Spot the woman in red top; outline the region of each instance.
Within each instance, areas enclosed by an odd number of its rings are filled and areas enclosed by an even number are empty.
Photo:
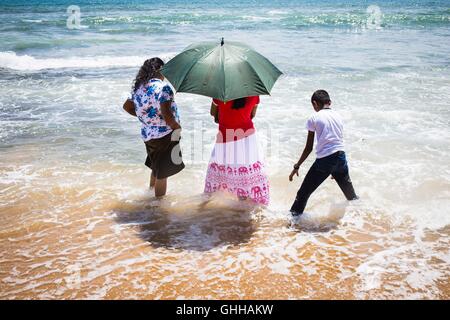
[[[269,201],[269,185],[267,177],[264,171],[263,155],[258,144],[255,130],[252,119],[255,117],[256,111],[260,100],[258,96],[253,96],[226,102],[214,99],[211,106],[211,114],[219,125],[219,131],[209,164],[205,184],[205,193],[212,193],[218,191],[224,191],[229,192],[235,195],[240,199],[250,199],[257,203],[261,204],[268,205]]]

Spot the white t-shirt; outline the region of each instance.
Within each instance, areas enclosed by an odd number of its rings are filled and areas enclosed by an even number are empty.
[[[343,136],[343,123],[339,114],[331,109],[323,109],[314,114],[307,122],[306,130],[315,132],[316,146],[316,153],[318,159],[323,158],[338,151],[344,151]]]

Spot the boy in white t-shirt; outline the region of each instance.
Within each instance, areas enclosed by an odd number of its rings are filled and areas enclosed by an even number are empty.
[[[293,181],[294,174],[298,176],[298,171],[301,165],[313,150],[314,140],[315,137],[317,142],[316,149],[317,160],[316,160],[306,175],[290,211],[294,217],[303,213],[310,195],[331,175],[336,181],[348,200],[354,200],[358,199],[349,176],[349,171],[344,150],[343,137],[343,125],[342,120],[338,113],[331,109],[331,101],[328,93],[324,90],[318,90],[311,96],[311,102],[316,113],[307,121],[306,127],[308,131],[307,143],[301,156],[290,175],[288,180]]]

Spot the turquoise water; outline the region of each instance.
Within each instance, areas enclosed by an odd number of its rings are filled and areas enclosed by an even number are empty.
[[[272,204],[251,218],[259,223],[258,231],[233,251],[227,251],[228,242],[219,240],[235,233],[226,228],[234,224],[210,221],[218,230],[202,238],[203,222],[190,217],[200,213],[194,208],[203,189],[203,181],[216,129],[208,114],[209,98],[185,94],[177,95],[184,130],[182,143],[187,169],[169,183],[171,208],[186,205],[189,227],[178,229],[163,229],[175,238],[156,233],[152,239],[163,238],[178,250],[183,241],[187,253],[155,250],[162,262],[180,259],[170,268],[161,263],[159,270],[182,274],[189,271],[199,279],[213,275],[215,270],[203,268],[201,263],[211,255],[233,260],[236,254],[247,254],[255,259],[242,262],[242,270],[265,273],[266,267],[292,285],[320,266],[320,260],[304,257],[291,261],[291,248],[304,248],[305,243],[317,245],[317,250],[330,261],[336,261],[328,249],[345,254],[354,262],[336,262],[337,277],[303,282],[313,286],[302,293],[287,284],[282,297],[330,297],[322,294],[331,282],[333,297],[388,298],[448,298],[450,294],[449,241],[450,173],[448,165],[450,154],[450,5],[447,1],[195,1],[120,2],[108,1],[0,1],[0,219],[0,245],[14,249],[1,251],[2,278],[0,297],[76,297],[69,291],[38,289],[56,280],[50,277],[40,281],[36,270],[18,277],[14,263],[26,268],[39,257],[45,268],[59,252],[69,252],[73,261],[77,261],[93,272],[101,267],[82,257],[89,257],[94,246],[99,257],[110,254],[118,259],[107,267],[120,273],[124,262],[131,260],[135,247],[124,247],[130,256],[117,257],[109,244],[133,233],[132,226],[117,223],[117,215],[131,209],[144,211],[151,198],[146,190],[148,172],[143,165],[144,149],[139,137],[139,124],[120,109],[129,92],[132,80],[143,61],[153,56],[169,59],[193,42],[206,40],[217,41],[221,38],[247,43],[266,56],[284,72],[269,98],[264,96],[255,122],[264,144],[272,190]],[[306,138],[305,121],[312,111],[309,101],[312,91],[322,87],[330,92],[334,106],[344,117],[346,145],[354,184],[362,199],[357,205],[346,207],[343,197],[333,182],[326,182],[311,199],[306,217],[297,225],[289,220],[287,211],[301,181],[287,184],[290,167],[296,160]],[[270,297],[270,288],[262,281],[259,293],[230,283],[226,292],[236,292],[235,297]],[[81,9],[81,29],[68,29],[66,8],[74,3]],[[72,232],[90,235],[72,247],[64,229],[72,226]],[[378,5],[381,12],[379,25],[368,24],[370,5]],[[80,297],[107,297],[105,290],[87,286]],[[179,287],[175,295],[190,297],[231,297],[216,293],[196,295]],[[147,291],[148,297],[173,297],[169,287]],[[103,230],[91,238],[97,223],[111,223],[111,232]],[[142,297],[136,290],[112,297]],[[351,278],[351,288],[341,292],[339,286]],[[305,268],[299,275],[294,267],[299,260]],[[311,163],[310,158],[300,173],[300,180]],[[52,234],[62,237],[64,245],[59,246]],[[186,259],[199,265],[184,266]],[[148,254],[147,249],[139,247],[141,255]],[[130,264],[131,271],[141,272]],[[242,275],[236,270],[233,279]],[[142,221],[130,219],[137,225]]]

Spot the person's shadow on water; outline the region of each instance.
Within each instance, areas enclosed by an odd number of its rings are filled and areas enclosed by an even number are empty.
[[[227,200],[220,197],[209,198],[202,196],[195,196],[176,201],[169,198],[161,200],[143,200],[134,202],[114,209],[116,223],[138,228],[138,236],[155,248],[180,249],[186,250],[207,251],[213,248],[228,245],[239,245],[249,242],[257,227],[257,222],[252,218],[252,214],[258,209],[245,203]]]

